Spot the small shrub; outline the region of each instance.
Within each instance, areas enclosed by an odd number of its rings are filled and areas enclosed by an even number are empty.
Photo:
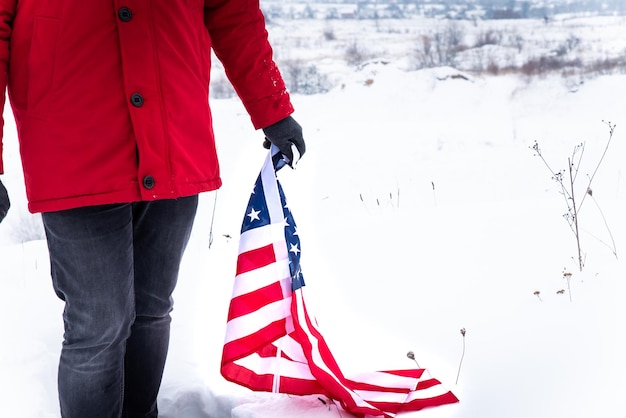
[[[327,76],[319,72],[318,68],[313,64],[304,67],[300,60],[285,62],[280,65],[283,70],[283,74],[287,87],[291,93],[303,94],[308,95],[327,92],[330,88],[330,83]]]
[[[31,214],[25,211],[18,214],[18,219],[11,225],[10,235],[13,241],[19,243],[23,243],[45,239],[45,234],[40,214]]]
[[[569,68],[577,68],[582,66],[582,61],[578,58],[567,60],[557,56],[540,56],[542,57],[530,59],[520,67],[520,72],[525,75],[529,76],[546,74],[547,73],[557,71],[563,71]]]
[[[334,28],[330,26],[328,26],[324,28],[323,32],[323,36],[326,41],[333,41],[337,39],[334,30]]]
[[[348,64],[354,66],[358,66],[366,61],[370,58],[366,51],[360,45],[357,40],[353,40],[347,47],[345,51],[345,59]]]
[[[468,48],[464,43],[465,33],[463,29],[458,23],[452,22],[442,29],[431,35],[422,35],[419,39],[413,55],[413,65],[415,69],[428,68],[442,66],[454,66],[456,55]]]
[[[225,75],[221,75],[212,78],[210,88],[210,97],[217,99],[227,99],[236,96],[236,93],[230,82]]]
[[[478,48],[487,45],[497,45],[501,44],[503,36],[501,32],[491,29],[481,32],[477,37],[475,42],[474,47]]]
[[[493,60],[488,63],[486,70],[489,74],[494,75],[498,75],[500,72],[500,68],[498,64]]]

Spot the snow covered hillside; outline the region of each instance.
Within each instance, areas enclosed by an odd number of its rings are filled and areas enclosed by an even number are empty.
[[[484,75],[447,66],[411,71],[401,52],[412,38],[405,45],[370,43],[373,49],[398,49],[397,55],[377,54],[357,67],[319,56],[316,60],[334,79],[329,93],[293,96],[295,116],[304,128],[308,151],[296,170],[282,170],[280,176],[303,243],[302,263],[310,307],[338,361],[348,372],[414,367],[406,352],[413,351],[418,362],[460,398],[460,403],[404,415],[408,417],[487,418],[619,418],[625,409],[626,340],[623,333],[625,284],[626,212],[626,75],[617,73],[579,77],[574,87],[560,72],[531,77],[520,73]],[[260,132],[254,132],[241,104],[235,98],[212,101],[224,186],[218,193],[204,194],[175,295],[171,348],[160,397],[160,410],[164,418],[322,418],[347,416],[325,399],[252,393],[224,381],[218,372],[237,250],[238,232],[252,185],[265,156]],[[0,293],[5,296],[0,308],[0,417],[58,418],[56,371],[62,336],[61,305],[51,287],[46,247],[34,217],[27,215],[15,129],[9,112],[5,111],[5,182],[15,204],[0,230]],[[592,174],[610,136],[605,120],[617,124],[610,147],[593,181],[593,200],[588,199],[579,215],[585,268],[577,270],[575,238],[562,215],[568,209],[556,183],[532,148],[536,140],[546,160],[557,170],[564,169],[575,145],[586,142],[578,180],[584,196],[587,176]],[[291,38],[273,25],[277,56],[290,54],[309,63],[304,54],[332,54],[334,50],[290,43],[307,35],[297,31]],[[617,31],[622,21],[590,20],[578,28],[581,37]],[[589,52],[608,49],[608,41]]]

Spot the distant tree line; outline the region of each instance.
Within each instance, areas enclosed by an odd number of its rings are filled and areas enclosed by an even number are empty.
[[[417,15],[429,17],[456,19],[500,19],[549,18],[553,16],[566,13],[575,14],[587,13],[602,14],[626,14],[626,0],[461,0],[262,0],[266,14],[270,17],[283,17],[303,19],[319,18],[334,19],[358,19],[405,18]],[[304,9],[295,10],[294,5],[306,5]]]

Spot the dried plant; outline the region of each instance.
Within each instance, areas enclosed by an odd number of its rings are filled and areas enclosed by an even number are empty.
[[[458,372],[457,373],[456,384],[458,384],[461,368],[465,353],[465,340],[466,330],[465,328],[461,328],[460,331],[463,341],[463,346],[461,358],[459,364]]]
[[[570,284],[570,280],[573,274],[564,269],[563,273],[563,278],[565,278],[567,282],[568,291],[570,302],[572,301],[571,288]]]
[[[414,360],[418,368],[421,368],[419,364],[416,359],[413,351],[409,351],[407,354],[407,356],[409,359]]]
[[[613,254],[617,257],[617,253],[614,239],[605,217],[597,202],[593,197],[592,183],[606,155],[612,139],[616,125],[611,123],[602,121],[609,127],[609,136],[603,152],[591,175],[587,175],[587,180],[581,196],[575,192],[581,189],[576,186],[581,163],[584,155],[585,147],[585,143],[583,142],[575,146],[571,155],[567,160],[568,164],[566,169],[558,171],[553,170],[550,165],[544,157],[537,141],[532,146],[536,156],[538,156],[552,175],[552,179],[558,183],[560,187],[560,191],[565,201],[567,208],[567,212],[563,215],[570,227],[575,237],[577,249],[577,263],[580,271],[582,271],[585,263],[585,258],[581,248],[580,231],[580,224],[579,213],[588,195],[593,200],[602,218],[611,241],[611,245],[600,240],[604,244],[610,248]]]

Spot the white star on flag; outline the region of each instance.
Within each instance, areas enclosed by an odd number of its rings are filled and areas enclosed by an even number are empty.
[[[297,244],[290,244],[290,248],[291,247],[289,251],[297,255],[300,251]]]
[[[262,212],[260,211],[255,211],[252,207],[250,213],[249,213],[246,215],[250,217],[250,221],[256,220],[260,220],[259,216],[258,215]]]

